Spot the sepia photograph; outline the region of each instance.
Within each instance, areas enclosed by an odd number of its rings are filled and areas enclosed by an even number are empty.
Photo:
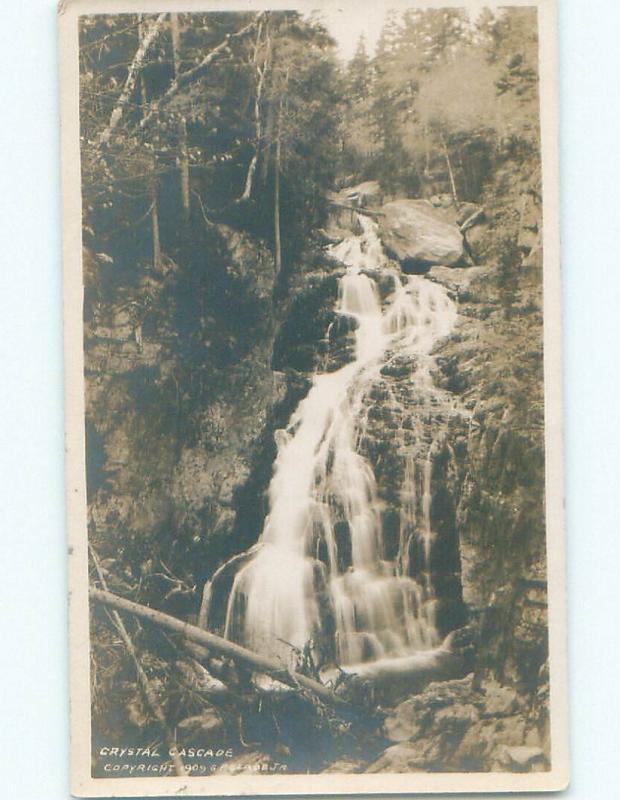
[[[568,783],[566,690],[555,4],[550,0],[496,4],[481,2],[170,2],[73,0],[60,5],[64,233],[67,462],[71,598],[72,791],[79,796],[342,794],[562,790]]]

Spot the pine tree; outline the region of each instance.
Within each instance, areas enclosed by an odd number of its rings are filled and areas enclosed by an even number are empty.
[[[353,102],[367,99],[371,91],[372,73],[370,60],[367,50],[365,37],[363,32],[358,41],[356,51],[348,66],[347,74],[349,90],[351,94],[351,98]]]

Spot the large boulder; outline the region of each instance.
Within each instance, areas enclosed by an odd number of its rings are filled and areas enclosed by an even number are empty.
[[[459,229],[444,209],[434,207],[429,201],[405,199],[390,202],[381,207],[382,214],[379,218],[379,233],[386,251],[400,262],[404,272],[424,272],[433,265],[458,266],[466,262],[463,237]]]

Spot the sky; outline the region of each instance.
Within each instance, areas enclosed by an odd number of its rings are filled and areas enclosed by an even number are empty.
[[[372,56],[387,14],[392,7],[403,11],[410,4],[402,0],[384,2],[384,0],[338,0],[323,4],[322,0],[317,0],[315,6],[337,44],[340,55],[343,60],[348,61],[354,54],[360,35],[364,33],[368,53]],[[495,4],[486,0],[465,0],[464,4],[470,11],[470,17],[475,19],[483,8]]]
[[[329,9],[322,10],[321,15],[329,31],[337,43],[340,54],[343,59],[348,61],[354,54],[361,33],[365,35],[367,50],[372,55],[379,37],[388,8],[383,2],[361,3],[357,10],[352,13],[351,8],[338,3],[332,4]]]

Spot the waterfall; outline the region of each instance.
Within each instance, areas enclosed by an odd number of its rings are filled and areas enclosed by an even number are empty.
[[[361,233],[331,248],[331,254],[347,267],[340,281],[336,312],[356,320],[354,360],[335,371],[315,373],[310,391],[295,410],[286,429],[276,432],[277,454],[268,493],[269,509],[255,554],[236,572],[228,600],[224,636],[257,652],[288,657],[292,647],[301,650],[322,637],[332,640],[336,662],[344,665],[409,655],[441,644],[435,625],[435,598],[430,567],[433,542],[430,513],[432,465],[431,450],[423,467],[421,514],[416,499],[416,463],[408,456],[401,489],[400,544],[397,560],[386,561],[378,489],[372,466],[359,450],[364,423],[364,400],[383,367],[394,357],[415,356],[419,362],[412,380],[430,385],[431,350],[438,339],[448,334],[456,321],[456,309],[443,288],[421,276],[403,276],[385,257],[372,220],[360,216]],[[419,536],[423,562],[413,569],[410,552],[413,536]],[[394,288],[382,303],[376,278],[387,276]]]

